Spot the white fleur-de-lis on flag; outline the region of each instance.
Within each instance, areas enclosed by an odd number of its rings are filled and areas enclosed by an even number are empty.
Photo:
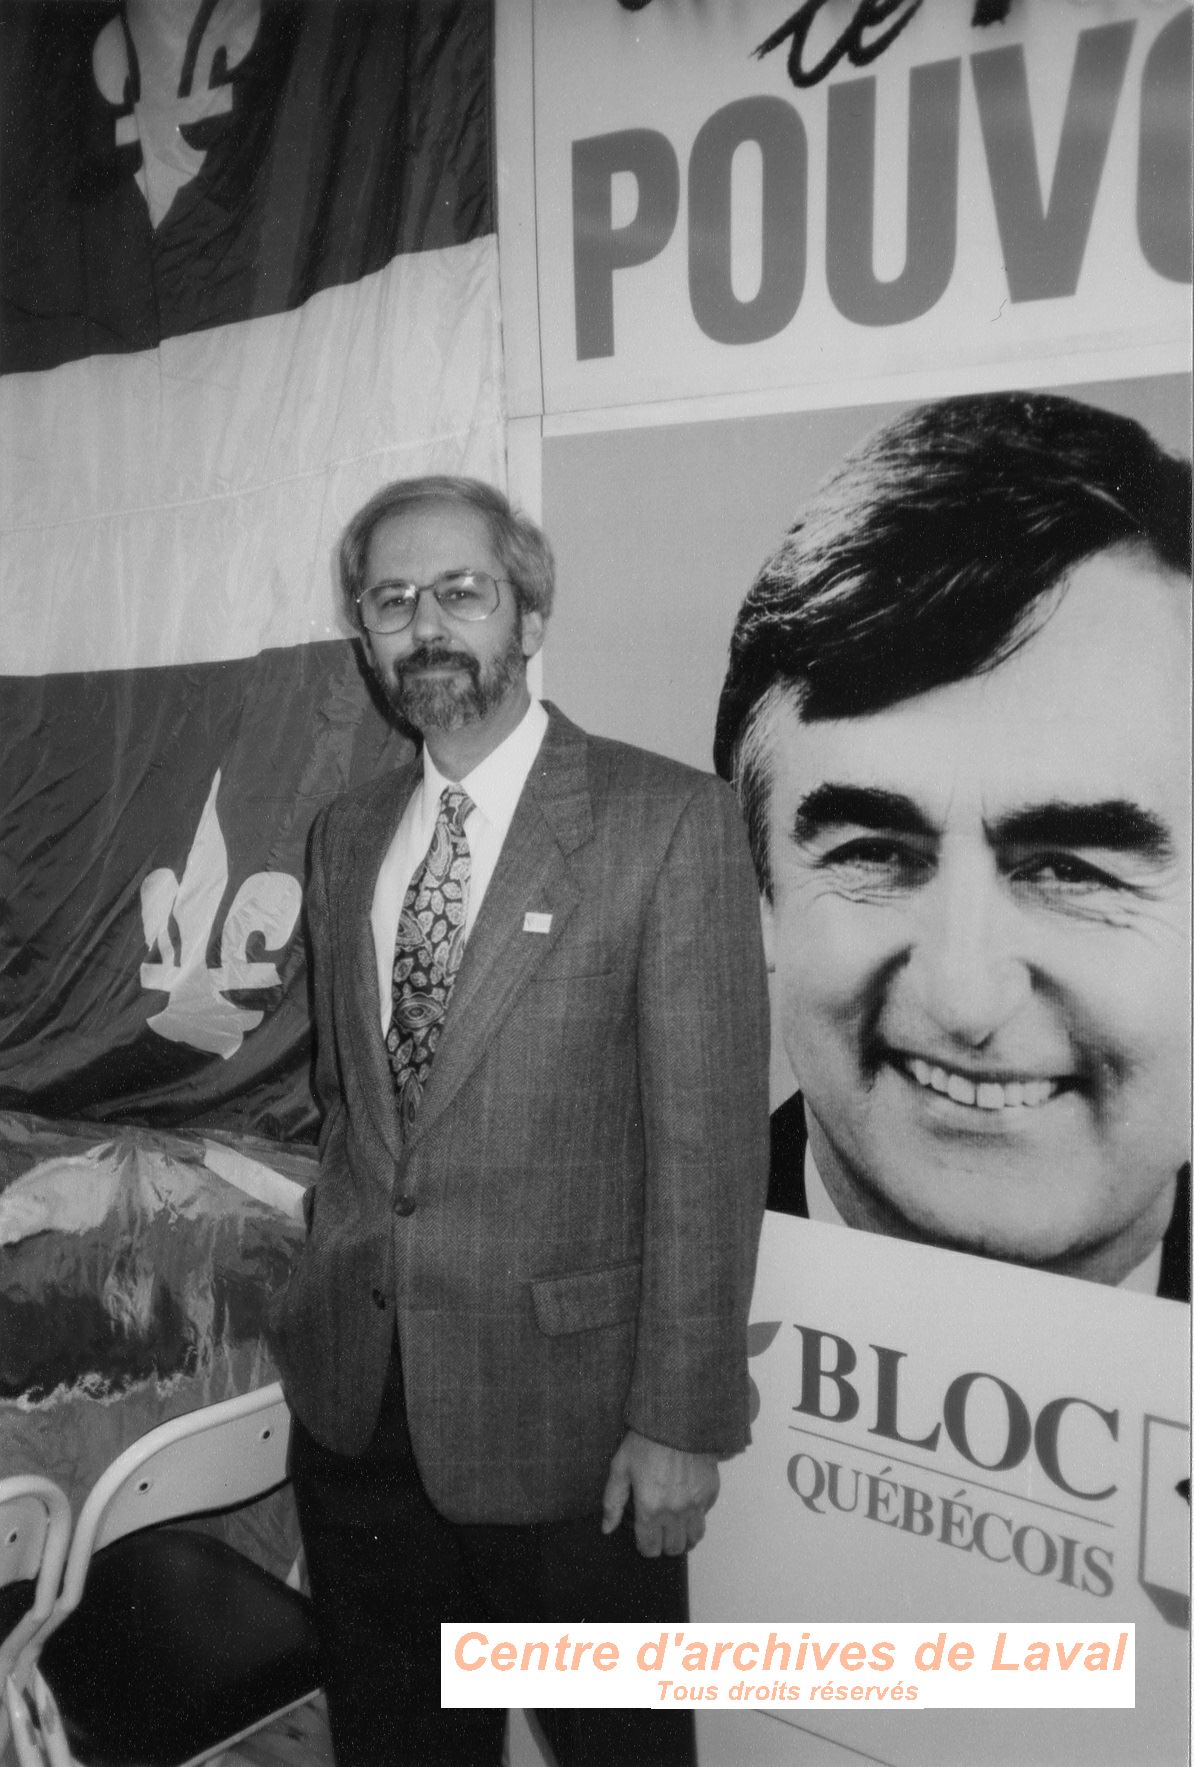
[[[208,944],[229,878],[227,850],[216,807],[221,773],[216,771],[181,880],[168,868],[155,869],[142,880],[140,895],[143,929],[154,959],[140,965],[141,986],[168,994],[168,1005],[146,1021],[153,1030],[166,1039],[230,1058],[264,1017],[262,1010],[240,1007],[226,997],[228,992],[279,986],[278,966],[273,961],[250,961],[246,955],[250,937],[260,933],[265,950],[281,951],[293,935],[301,905],[301,885],[295,877],[281,872],[255,872],[242,883],[227,914],[221,937],[221,966],[208,967]]]

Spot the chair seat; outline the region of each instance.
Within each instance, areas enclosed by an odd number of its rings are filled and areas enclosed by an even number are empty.
[[[313,1693],[321,1684],[318,1645],[310,1601],[218,1538],[187,1528],[159,1527],[118,1540],[92,1559],[81,1604],[46,1641],[39,1666],[56,1698],[72,1751],[88,1767],[176,1767]]]

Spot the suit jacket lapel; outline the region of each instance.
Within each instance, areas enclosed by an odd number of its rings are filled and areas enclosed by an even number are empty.
[[[549,705],[549,728],[521,797],[457,975],[447,1021],[407,1145],[414,1145],[447,1107],[492,1042],[495,1031],[558,938],[581,897],[567,857],[592,836],[593,825],[587,766],[587,743],[583,733]],[[527,912],[551,915],[550,934],[527,931],[524,923]]]
[[[418,761],[388,777],[360,804],[357,824],[348,832],[341,849],[339,873],[329,886],[337,891],[334,913],[339,929],[337,960],[342,975],[348,976],[347,1012],[350,1028],[352,1057],[377,1127],[398,1162],[402,1147],[394,1096],[394,1086],[381,1029],[377,960],[371,921],[372,900],[378,873],[402,814],[422,775]]]

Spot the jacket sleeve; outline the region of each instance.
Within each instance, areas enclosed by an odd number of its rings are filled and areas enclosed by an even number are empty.
[[[643,932],[638,974],[639,1071],[646,1157],[643,1270],[634,1371],[625,1422],[644,1436],[682,1449],[731,1455],[749,1440],[746,1327],[767,1183],[769,1022],[757,885],[736,800],[720,781],[701,779],[683,809],[654,886]]]

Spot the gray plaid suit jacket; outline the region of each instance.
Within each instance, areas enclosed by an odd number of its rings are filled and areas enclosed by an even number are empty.
[[[756,886],[735,799],[715,778],[624,745],[588,737],[549,706],[549,726],[461,962],[442,1039],[413,1130],[402,1145],[381,1029],[369,908],[378,868],[421,770],[416,764],[338,799],[314,826],[307,908],[314,969],[317,1088],[325,1113],[307,1249],[275,1315],[274,1343],[290,1404],[314,1437],[341,1454],[360,1453],[373,1433],[396,1329],[415,1456],[430,1499],[449,1520],[525,1523],[598,1510],[610,1459],[627,1427],[679,1448],[733,1454],[747,1442],[746,1322],[768,1169],[768,1023]],[[550,916],[549,932],[528,929],[526,915]]]

